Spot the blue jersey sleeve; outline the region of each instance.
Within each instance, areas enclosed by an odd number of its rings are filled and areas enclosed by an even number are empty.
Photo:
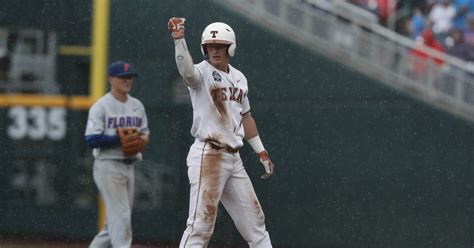
[[[98,134],[94,135],[86,135],[85,138],[86,143],[92,148],[107,148],[120,144],[120,139],[118,135],[113,135],[111,136],[103,134]]]

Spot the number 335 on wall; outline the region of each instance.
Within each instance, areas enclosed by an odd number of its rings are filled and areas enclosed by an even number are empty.
[[[37,140],[48,139],[56,141],[64,139],[66,132],[66,109],[59,107],[55,108],[35,107],[28,107],[16,106],[9,109],[8,114],[10,121],[7,128],[7,132],[9,137],[14,140],[28,139]]]

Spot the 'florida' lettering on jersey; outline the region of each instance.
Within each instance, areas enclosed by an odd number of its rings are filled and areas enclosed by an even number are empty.
[[[108,117],[107,120],[107,128],[111,128],[128,127],[137,127],[137,128],[141,127],[142,122],[142,118],[134,116],[128,116],[124,117]]]

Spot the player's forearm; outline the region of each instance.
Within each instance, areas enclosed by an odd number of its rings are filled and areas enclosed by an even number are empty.
[[[187,47],[186,40],[183,38],[174,40],[175,46],[175,58],[178,70],[180,74],[185,80],[189,87],[193,87],[199,85],[200,76],[200,72],[195,67],[191,56]]]
[[[243,115],[242,124],[244,128],[245,139],[247,140],[247,141],[252,147],[257,154],[261,153],[261,152],[265,151],[265,149],[261,140],[259,136],[255,121],[251,115],[249,111],[248,113],[247,113]]]
[[[89,135],[85,136],[85,140],[89,147],[94,148],[109,148],[120,144],[120,139],[118,135],[113,135],[111,136],[103,134],[98,134],[96,135]]]
[[[275,171],[275,166],[271,160],[259,136],[255,121],[251,115],[250,110],[248,112],[242,115],[242,124],[244,128],[245,138],[251,146],[259,158],[261,163],[265,169],[265,173],[261,177],[262,179],[266,179],[273,175]]]
[[[242,116],[242,124],[244,128],[244,131],[245,139],[248,140],[258,135],[258,132],[255,121],[251,115],[250,113],[246,113],[246,114]]]

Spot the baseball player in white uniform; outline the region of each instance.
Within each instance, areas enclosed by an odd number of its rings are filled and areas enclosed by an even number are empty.
[[[193,109],[193,121],[191,133],[195,140],[189,151],[187,160],[190,189],[189,216],[187,220],[187,225],[180,243],[180,247],[207,247],[214,229],[219,201],[223,204],[243,238],[248,242],[249,247],[272,247],[270,237],[265,227],[264,214],[251,182],[240,157],[239,150],[243,145],[243,137],[253,147],[266,171],[262,178],[267,178],[274,173],[274,167],[259,137],[255,122],[250,113],[250,109],[247,80],[241,72],[229,64],[230,57],[234,56],[236,48],[235,32],[228,24],[218,22],[207,25],[202,34],[201,47],[203,55],[208,58],[195,66],[189,52],[184,37],[184,26],[185,18],[174,18],[169,19],[168,26],[175,44],[175,57],[178,69],[185,81],[190,93]]]
[[[90,108],[85,135],[86,142],[92,148],[95,159],[93,169],[93,177],[105,203],[106,211],[106,225],[95,237],[89,247],[130,247],[132,242],[131,217],[134,193],[134,163],[142,159],[141,151],[131,155],[125,156],[122,148],[123,144],[117,132],[118,128],[129,128],[136,129],[139,133],[140,142],[147,144],[149,139],[148,121],[143,104],[137,99],[129,95],[134,79],[138,75],[130,63],[119,61],[110,64],[108,71],[111,90],[101,98]]]

